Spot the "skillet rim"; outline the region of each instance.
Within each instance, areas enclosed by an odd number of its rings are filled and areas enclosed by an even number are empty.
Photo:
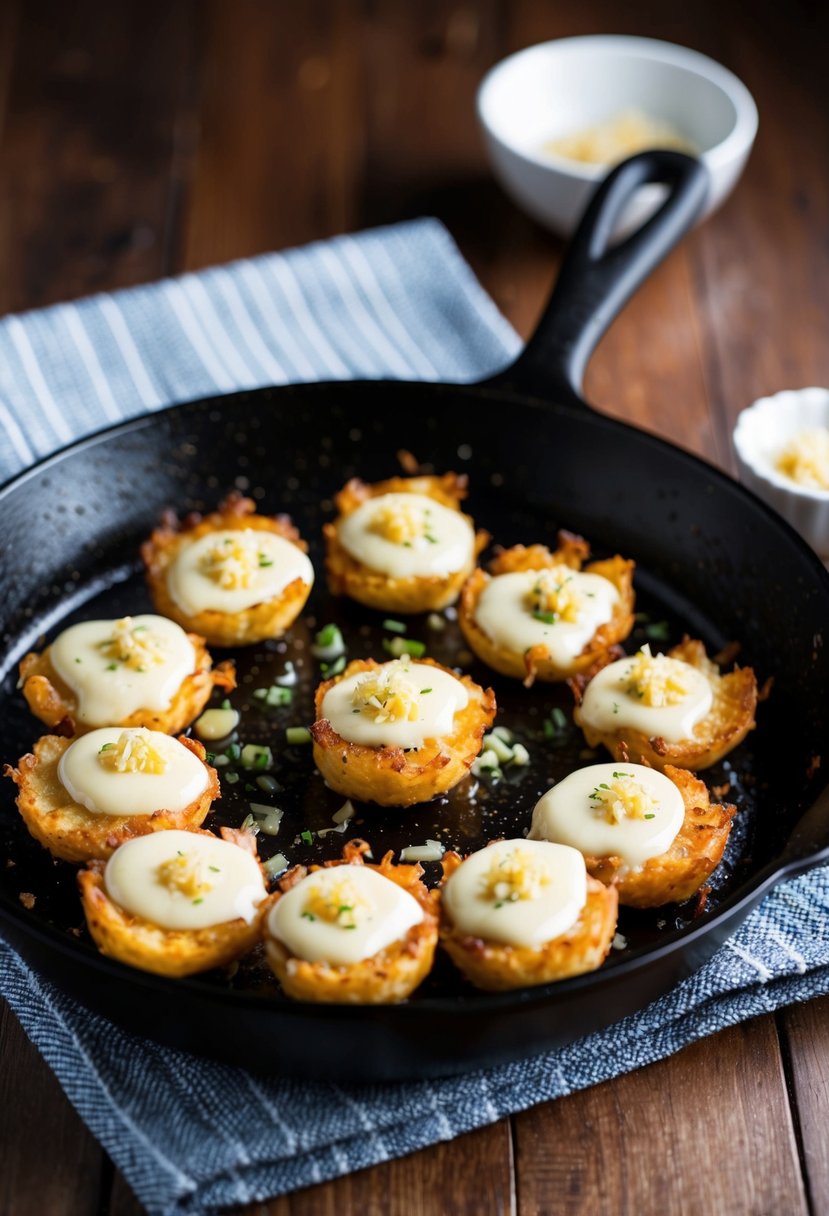
[[[551,415],[561,412],[616,432],[632,433],[633,438],[682,460],[758,512],[767,527],[776,527],[784,541],[804,557],[829,598],[829,573],[815,553],[789,523],[744,485],[710,462],[665,438],[594,409],[575,392],[553,400],[512,388],[499,376],[489,381],[461,383],[380,379],[336,381],[328,380],[252,388],[180,402],[103,427],[41,458],[0,486],[0,508],[18,488],[78,453],[106,443],[110,439],[150,429],[157,421],[200,408],[231,408],[234,401],[260,396],[270,405],[283,389],[293,395],[353,391],[374,392],[385,391],[449,394],[508,401],[512,405]],[[826,860],[829,841],[816,853],[787,858],[787,847],[797,831],[798,819],[777,857],[743,882],[709,915],[692,925],[666,931],[657,942],[638,947],[606,969],[597,970],[544,985],[498,993],[464,991],[455,998],[424,996],[411,1003],[372,1008],[375,1019],[379,1008],[402,1020],[435,1012],[449,1018],[554,1003],[556,997],[591,987],[600,988],[612,978],[624,978],[687,949],[700,939],[715,935],[722,923],[747,914],[769,888]],[[72,940],[54,926],[32,922],[21,905],[0,888],[0,919],[8,917],[24,935],[87,967],[159,993],[170,993],[171,977],[155,976],[102,955],[85,942]],[[313,1016],[319,1020],[345,1018],[350,1021],[365,1017],[366,1007],[290,1001],[274,1005],[261,995],[205,984],[197,977],[177,977],[173,990],[182,987],[200,999],[280,1016]],[[804,815],[829,791],[829,781],[817,793]],[[0,677],[7,674],[10,666],[4,662]]]

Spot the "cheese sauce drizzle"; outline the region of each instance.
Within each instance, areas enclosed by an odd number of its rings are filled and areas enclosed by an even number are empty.
[[[574,848],[542,841],[517,839],[498,842],[470,855],[450,877],[443,888],[442,901],[455,929],[463,934],[512,946],[537,948],[567,932],[577,921],[587,899],[586,871],[583,856]]]
[[[199,797],[208,785],[208,771],[204,764],[177,740],[162,733],[140,728],[122,729],[115,727],[94,730],[76,739],[63,754],[58,764],[58,778],[73,801],[95,814],[114,816],[148,815],[162,809],[174,812],[182,810]]]
[[[277,534],[264,529],[239,529],[211,532],[182,546],[167,572],[167,587],[172,598],[187,614],[196,615],[204,610],[233,614],[278,597],[290,583],[298,579],[310,587],[314,580],[313,567],[306,554],[295,545]]]
[[[321,706],[321,715],[344,740],[371,747],[399,747],[407,749],[421,747],[427,739],[440,739],[453,733],[455,714],[469,703],[468,691],[459,679],[433,666],[400,659],[341,680],[326,693]]]
[[[602,576],[575,571],[567,566],[562,565],[548,569],[523,571],[498,575],[491,578],[482,591],[475,612],[477,623],[493,642],[513,652],[522,653],[534,646],[544,645],[555,665],[565,668],[580,654],[600,626],[611,620],[619,595],[614,585]]]
[[[533,840],[548,840],[570,845],[586,855],[598,857],[619,856],[628,866],[636,867],[668,850],[682,827],[685,811],[682,796],[676,786],[662,773],[638,764],[618,762],[590,766],[572,773],[541,797],[534,810],[529,837]]]
[[[382,495],[369,499],[338,524],[338,539],[348,553],[368,567],[394,578],[441,576],[455,573],[472,562],[475,539],[473,528],[461,512],[448,508],[426,495],[405,492]]]
[[[50,646],[49,655],[54,670],[78,698],[77,716],[85,725],[102,726],[120,722],[139,710],[167,710],[184,679],[194,671],[196,663],[195,651],[186,634],[177,624],[161,616],[145,614],[116,620],[93,620],[74,625],[60,634]]]
[[[104,886],[110,898],[125,911],[164,929],[173,930],[195,930],[225,923],[240,918],[249,924],[253,921],[257,907],[266,896],[265,884],[256,859],[244,849],[215,837],[171,829],[136,838],[120,846],[108,861],[104,874]]]
[[[695,727],[710,711],[713,701],[712,687],[706,677],[689,663],[660,654],[652,657],[646,644],[636,655],[615,662],[602,669],[587,685],[580,710],[581,721],[598,731],[607,732],[627,726],[651,738],[660,737],[671,743],[691,738]]]
[[[307,876],[282,896],[269,913],[267,925],[270,934],[283,943],[292,955],[310,962],[325,962],[335,965],[350,965],[371,957],[404,938],[411,928],[424,919],[424,912],[417,900],[394,882],[373,870],[361,865],[342,865],[319,870]]]

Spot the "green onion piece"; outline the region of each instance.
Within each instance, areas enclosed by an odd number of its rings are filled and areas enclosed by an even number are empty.
[[[273,760],[273,755],[270,747],[251,744],[246,744],[241,750],[241,763],[245,769],[266,769],[272,766]]]
[[[251,813],[255,818],[263,834],[274,836],[278,834],[283,816],[282,809],[256,803],[251,803]]]
[[[313,833],[309,830],[305,830],[299,834],[301,839],[306,845],[311,845],[313,842]]]
[[[229,784],[236,784],[239,780],[239,774],[234,771],[229,771],[224,777],[225,782]]]
[[[655,622],[646,626],[644,631],[647,638],[651,640],[662,641],[668,640],[670,633],[670,627],[667,621],[663,621]]]
[[[346,666],[346,659],[345,655],[340,655],[334,662],[330,663],[322,662],[321,667],[322,673],[327,676],[332,677],[341,674],[344,670]]]
[[[291,704],[293,699],[293,694],[291,688],[274,685],[267,690],[265,699],[266,703],[269,707],[283,707]]]
[[[255,835],[259,833],[259,826],[252,814],[248,814],[243,821],[241,825],[241,830],[249,832]]]
[[[256,778],[256,785],[261,789],[267,792],[274,793],[280,789],[279,783],[272,777],[268,775],[261,775]]]
[[[286,730],[286,740],[289,745],[306,745],[312,742],[312,737],[310,731],[305,727],[288,727]]]
[[[234,742],[227,746],[225,750],[225,753],[230,761],[238,761],[240,758],[242,749],[240,744]]]
[[[232,708],[230,699],[226,698],[221,702],[220,708],[223,710],[228,710]]]
[[[404,634],[406,631],[406,623],[393,619],[385,619],[382,623],[382,627],[384,630],[398,634]]]
[[[533,611],[532,615],[534,619],[546,624],[552,625],[556,623],[558,619],[558,614],[554,612],[538,611]]]
[[[383,644],[384,650],[396,658],[400,658],[406,655],[416,658],[422,657],[426,650],[426,646],[424,642],[406,638],[396,637],[392,639],[383,638]]]
[[[272,880],[287,869],[289,864],[288,860],[283,853],[278,853],[263,863],[263,868],[268,878]]]
[[[311,648],[312,654],[319,659],[330,661],[345,653],[345,643],[340,629],[334,624],[330,623],[322,628],[315,636],[315,643]]]

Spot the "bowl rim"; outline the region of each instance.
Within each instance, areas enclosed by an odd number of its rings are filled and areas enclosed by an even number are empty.
[[[760,467],[747,453],[744,446],[744,437],[752,428],[760,414],[783,409],[784,400],[807,395],[822,394],[829,409],[829,387],[811,384],[798,389],[783,389],[756,399],[738,414],[732,433],[732,442],[738,463],[758,481],[794,499],[823,506],[829,503],[829,490],[801,486],[780,474],[772,467]]]
[[[708,56],[691,48],[663,40],[632,35],[600,34],[573,36],[532,44],[508,55],[493,65],[480,82],[476,94],[476,111],[479,123],[489,137],[527,164],[577,180],[591,182],[602,178],[611,166],[604,164],[588,164],[550,153],[536,153],[519,147],[499,134],[493,127],[488,115],[491,96],[499,79],[517,70],[520,61],[580,49],[616,52],[624,54],[634,53],[641,58],[694,72],[718,88],[733,103],[735,115],[733,126],[724,139],[698,155],[711,171],[721,168],[748,151],[754,142],[759,123],[757,106],[748,88],[732,71]]]

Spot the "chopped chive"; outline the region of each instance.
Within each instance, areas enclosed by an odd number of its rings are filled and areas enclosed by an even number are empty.
[[[385,619],[382,623],[382,628],[387,631],[399,634],[404,634],[406,631],[406,623],[393,619]]]
[[[286,740],[289,745],[306,745],[312,742],[312,737],[310,731],[305,727],[288,727],[286,730]]]
[[[551,625],[555,624],[558,619],[558,614],[554,612],[536,611],[532,611],[533,618],[543,623]]]
[[[202,897],[192,900],[192,904],[195,905],[202,904],[204,901]]]
[[[106,666],[106,671],[112,671],[117,669],[117,662],[112,662]]]
[[[649,820],[655,818],[655,813],[649,813],[644,815],[644,819]]]
[[[242,749],[240,745],[234,742],[228,745],[225,751],[225,753],[230,761],[235,761],[240,759]]]
[[[663,621],[655,622],[646,626],[644,631],[647,638],[651,640],[662,641],[668,640],[670,633],[670,627],[667,621]]]
[[[383,638],[383,649],[397,659],[407,655],[416,658],[422,657],[426,650],[425,642],[399,637],[391,639]]]
[[[223,710],[228,710],[232,708],[230,698],[225,698],[221,703],[220,708]]]
[[[322,673],[327,676],[335,676],[340,674],[344,671],[346,664],[346,659],[345,655],[341,655],[331,663],[321,662],[321,669]]]
[[[420,690],[420,695],[425,695],[430,693],[434,690],[430,687],[431,688],[425,688]]]
[[[215,872],[220,872],[220,868],[216,866],[211,865],[208,867],[210,871]]]
[[[117,745],[113,742],[109,742],[111,743],[106,743],[99,749],[99,753],[107,751],[113,749]]]

